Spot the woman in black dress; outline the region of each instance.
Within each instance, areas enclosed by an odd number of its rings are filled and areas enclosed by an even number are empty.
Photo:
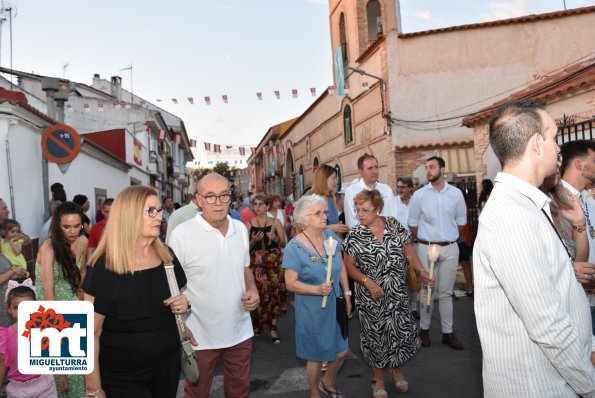
[[[269,325],[272,343],[280,344],[280,339],[277,333],[277,322],[279,314],[287,309],[287,292],[283,272],[281,268],[282,262],[282,255],[281,248],[285,247],[286,242],[284,228],[279,220],[268,216],[267,212],[271,203],[269,196],[262,194],[256,194],[253,199],[254,210],[257,216],[245,223],[250,239],[250,267],[253,272],[260,297],[260,303],[256,311],[251,313],[255,334],[262,332],[265,326]]]
[[[387,394],[384,385],[384,369],[390,369],[396,388],[401,392],[408,391],[408,384],[400,368],[416,355],[420,347],[417,325],[411,314],[406,283],[407,258],[420,273],[422,278],[431,285],[434,281],[425,271],[412,246],[409,232],[393,217],[380,217],[379,214],[383,207],[382,195],[376,190],[364,190],[354,198],[355,208],[361,223],[350,230],[343,243],[344,262],[349,275],[356,283],[356,301],[361,324],[360,345],[364,360],[373,368],[373,398],[386,398]]]
[[[87,396],[116,398],[120,397],[175,398],[180,374],[180,342],[174,314],[182,314],[189,310],[188,299],[182,294],[171,298],[164,265],[173,261],[178,287],[186,286],[186,278],[181,266],[159,239],[162,209],[156,190],[143,186],[132,186],[122,191],[113,203],[110,216],[102,238],[90,262],[83,286],[85,300],[94,303],[95,315],[95,370],[85,377]]]

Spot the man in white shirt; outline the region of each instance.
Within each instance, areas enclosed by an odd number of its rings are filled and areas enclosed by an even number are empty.
[[[194,218],[200,209],[196,203],[196,199],[194,197],[188,204],[176,210],[169,216],[167,226],[167,230],[165,239],[165,243],[169,245],[169,241],[171,234],[176,227],[184,222]]]
[[[351,228],[359,224],[359,219],[355,211],[354,199],[356,195],[364,189],[370,190],[377,189],[381,194],[384,201],[384,206],[380,214],[383,216],[395,216],[393,205],[393,199],[394,195],[392,189],[388,185],[378,182],[379,175],[378,170],[378,160],[372,155],[366,153],[358,159],[357,164],[361,179],[357,182],[352,184],[346,189],[344,207],[346,224]]]
[[[584,227],[589,243],[589,254],[588,261],[589,265],[586,263],[576,263],[575,267],[579,275],[587,274],[592,275],[595,271],[595,207],[592,198],[586,190],[587,184],[592,183],[595,179],[595,142],[591,140],[578,140],[565,143],[561,148],[562,163],[560,167],[560,173],[562,178],[561,182],[568,191],[577,198],[585,216],[585,225],[581,226],[572,226],[575,228],[573,233],[579,233],[580,229]],[[592,327],[595,331],[595,296],[591,294],[588,295],[591,308]],[[582,285],[587,289],[593,288],[594,278],[590,278],[589,282]]]
[[[459,232],[465,225],[467,221],[466,207],[461,190],[447,183],[444,177],[445,162],[442,158],[434,156],[426,160],[425,164],[426,176],[429,183],[415,192],[409,203],[408,224],[413,236],[417,238],[416,252],[425,268],[429,273],[430,266],[428,256],[428,249],[433,245],[440,245],[440,254],[435,263],[434,276],[436,280],[435,294],[439,301],[439,308],[442,332],[442,343],[458,350],[463,350],[463,346],[453,333],[453,312],[452,295],[457,273],[459,254],[459,249],[457,243]],[[433,297],[428,308],[426,298],[421,301],[420,316],[420,338],[422,346],[427,347],[431,345],[429,332],[434,304]]]
[[[201,178],[195,198],[202,211],[193,218],[177,226],[170,235],[170,245],[184,269],[188,281],[186,294],[192,306],[192,310],[187,320],[187,325],[192,334],[191,341],[196,353],[200,377],[197,384],[185,383],[185,398],[208,397],[217,361],[221,361],[224,377],[224,392],[227,397],[248,398],[250,387],[250,371],[253,330],[249,312],[257,309],[260,299],[250,267],[249,242],[247,230],[242,223],[228,216],[228,208],[232,197],[228,181],[220,175],[213,173]]]
[[[413,182],[412,178],[403,176],[397,178],[397,194],[394,198],[394,201],[393,205],[395,210],[395,217],[409,232],[408,221],[408,216],[409,210],[408,208],[409,202],[413,192]]]
[[[485,398],[534,397],[595,397],[595,369],[592,363],[595,340],[592,334],[589,306],[582,287],[578,282],[570,259],[551,219],[550,198],[538,189],[545,178],[557,172],[557,127],[553,118],[537,103],[525,100],[502,106],[489,122],[489,138],[491,146],[504,169],[495,177],[495,187],[479,219],[479,227],[474,249],[475,314],[483,353],[483,384]]]

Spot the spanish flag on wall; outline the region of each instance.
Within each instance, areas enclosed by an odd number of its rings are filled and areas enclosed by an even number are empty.
[[[142,166],[142,145],[140,141],[135,138],[134,140],[133,147],[133,157],[134,161],[137,165]]]

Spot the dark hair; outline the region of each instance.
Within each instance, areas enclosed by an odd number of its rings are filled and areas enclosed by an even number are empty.
[[[521,100],[506,104],[500,107],[492,117],[489,122],[489,141],[495,154],[503,167],[507,163],[519,161],[525,152],[528,142],[533,135],[537,133],[543,136],[543,127],[542,118],[538,111],[543,111],[543,107],[542,103],[531,100]]]
[[[479,196],[478,203],[480,204],[486,202],[493,189],[493,184],[491,180],[489,179],[485,179],[481,181],[482,188]]]
[[[374,189],[375,190],[364,190],[357,194],[354,198],[354,203],[362,203],[369,200],[375,209],[382,211],[384,205],[384,201],[382,195],[379,191]]]
[[[20,228],[20,224],[16,220],[12,219],[5,219],[2,223],[0,227],[1,227],[2,231],[3,234],[10,229],[15,226]]]
[[[104,206],[111,206],[114,201],[114,198],[108,198],[104,200],[103,205]]]
[[[436,156],[432,156],[426,160],[426,163],[430,161],[436,160],[440,168],[445,168],[446,164],[443,158]]]
[[[58,264],[65,279],[70,283],[72,290],[76,293],[81,281],[81,277],[79,269],[76,263],[77,260],[72,253],[71,246],[63,232],[61,226],[61,216],[75,214],[80,216],[81,224],[83,223],[83,215],[81,207],[77,204],[73,202],[65,202],[57,207],[52,216],[52,220],[50,224],[50,243],[54,252],[54,256],[55,260]]]
[[[578,158],[582,158],[588,156],[590,150],[595,152],[595,141],[591,140],[576,140],[574,141],[570,141],[563,144],[560,149],[560,154],[562,157],[562,162],[560,168],[560,175],[563,177],[567,168],[574,159]]]
[[[365,160],[369,159],[373,159],[377,161],[376,157],[375,157],[372,155],[365,153],[363,155],[359,157],[357,161],[357,165],[358,169],[363,170],[363,164]]]
[[[407,185],[409,187],[413,187],[413,182],[412,178],[403,176],[397,178],[397,181]]]
[[[53,184],[50,187],[51,192],[54,192],[58,190],[64,190],[63,184],[62,184],[58,182]]]
[[[27,286],[23,286],[21,285],[16,287],[15,287],[8,292],[6,300],[8,308],[9,307],[10,307],[11,302],[16,298],[25,297],[30,297],[34,300],[36,300],[36,295],[34,290]]]
[[[252,204],[254,204],[255,201],[258,200],[264,203],[268,206],[272,204],[271,197],[263,193],[259,193],[255,195],[251,203]]]
[[[88,198],[84,195],[80,194],[76,194],[78,195],[75,195],[72,201],[82,207],[84,204],[84,203],[88,201]]]
[[[176,210],[180,208],[181,207],[180,203],[176,202],[174,202],[174,209]]]

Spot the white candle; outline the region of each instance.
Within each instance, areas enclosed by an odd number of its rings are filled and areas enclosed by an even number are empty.
[[[334,256],[337,244],[337,240],[333,239],[331,235],[327,240],[324,241],[324,246],[328,259],[327,272],[326,279],[326,283],[329,283],[331,279],[333,256]],[[326,308],[328,296],[324,296],[322,303],[322,308]]]
[[[435,262],[438,258],[440,253],[440,246],[436,245],[431,245],[428,250],[428,257],[430,261],[430,266],[429,277],[433,279],[433,277]],[[430,306],[431,300],[431,295],[432,289],[429,285],[428,288],[427,299],[426,304]]]

